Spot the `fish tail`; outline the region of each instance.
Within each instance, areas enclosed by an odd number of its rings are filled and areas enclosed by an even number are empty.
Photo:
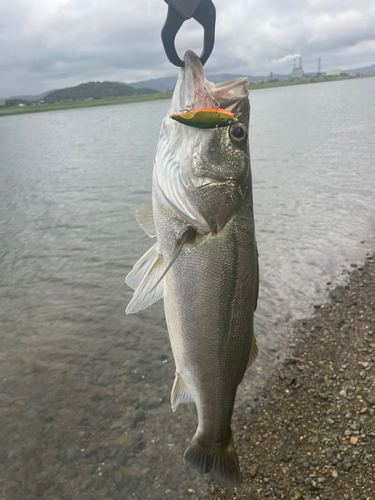
[[[232,432],[229,441],[225,444],[212,443],[211,445],[206,445],[195,436],[184,454],[184,463],[197,472],[202,475],[209,474],[215,482],[227,488],[236,488],[240,487],[241,481],[238,459],[234,444]]]

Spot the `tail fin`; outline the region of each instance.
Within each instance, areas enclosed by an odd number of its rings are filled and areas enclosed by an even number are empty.
[[[215,482],[227,488],[239,488],[241,483],[239,466],[237,454],[234,445],[233,436],[231,435],[229,442],[221,447],[216,444],[210,446],[206,446],[200,443],[195,436],[184,454],[184,463],[197,472],[202,475],[208,473]]]

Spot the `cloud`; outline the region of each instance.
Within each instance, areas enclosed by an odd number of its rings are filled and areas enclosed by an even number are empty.
[[[91,80],[134,81],[176,74],[177,69],[169,64],[162,47],[160,33],[166,17],[167,5],[161,0],[139,0],[132,2],[121,0],[33,0],[13,0],[1,3],[0,12],[0,65],[2,72],[0,83],[0,96],[40,92],[54,88],[60,88]],[[303,0],[297,3],[293,0],[238,0],[231,2],[224,0],[213,0],[217,10],[217,20],[215,49],[205,69],[209,73],[236,73],[263,75],[273,71],[291,73],[292,61],[299,53],[302,57],[305,71],[316,71],[318,56],[322,57],[322,68],[339,67],[346,69],[375,63],[375,5],[367,0]],[[203,33],[201,26],[192,19],[185,23],[176,40],[176,45],[181,57],[186,49],[192,49],[199,53],[202,49]]]
[[[274,66],[285,65],[285,63],[289,63],[289,64],[297,58],[301,57],[301,55],[299,54],[294,54],[292,55],[290,54],[278,59],[274,59],[272,62]]]

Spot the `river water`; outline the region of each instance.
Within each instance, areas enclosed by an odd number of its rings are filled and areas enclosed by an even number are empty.
[[[175,369],[165,325],[162,301],[135,315],[126,316],[124,310],[133,293],[124,283],[124,277],[152,242],[135,223],[133,212],[137,205],[150,202],[152,161],[161,123],[170,101],[142,103],[5,117],[0,119],[0,420],[0,499],[136,499],[196,498],[207,489],[205,481],[184,470],[181,457],[196,428],[196,416],[192,405],[184,405],[173,415],[168,402]],[[247,374],[239,393],[239,412],[254,398],[258,382],[265,379],[273,359],[286,341],[292,318],[308,315],[327,295],[327,282],[336,283],[351,263],[359,262],[374,245],[375,209],[375,78],[368,78],[252,91],[250,96],[252,109],[250,132],[256,226],[260,258],[261,279],[256,326],[260,357]]]

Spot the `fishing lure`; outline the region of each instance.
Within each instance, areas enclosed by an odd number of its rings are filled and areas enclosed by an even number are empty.
[[[234,113],[232,113],[224,109],[218,108],[205,108],[201,109],[192,110],[182,113],[176,113],[169,116],[171,118],[185,125],[197,128],[206,129],[229,126],[237,122],[238,120]]]

